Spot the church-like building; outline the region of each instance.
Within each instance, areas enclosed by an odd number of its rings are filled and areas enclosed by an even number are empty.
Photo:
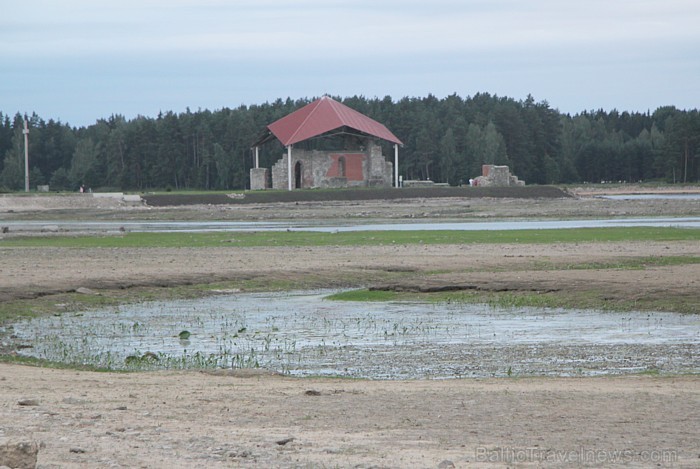
[[[398,149],[402,142],[382,124],[329,97],[322,97],[267,126],[265,133],[252,147],[255,153],[255,167],[250,170],[250,186],[252,190],[268,189],[331,188],[356,187],[398,187]],[[260,146],[274,139],[278,140],[287,150],[271,169],[259,167],[258,151]],[[319,137],[335,137],[333,142],[342,142],[342,148],[328,150],[295,148],[295,146]],[[394,162],[387,161],[382,153],[381,140],[394,144]]]

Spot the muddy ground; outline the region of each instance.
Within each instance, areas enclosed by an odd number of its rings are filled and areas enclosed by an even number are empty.
[[[384,382],[328,379],[294,379],[264,374],[248,377],[223,372],[217,375],[194,372],[174,373],[106,374],[2,364],[0,368],[0,438],[33,439],[44,444],[39,453],[39,467],[439,467],[505,467],[615,466],[625,462],[628,467],[698,467],[697,424],[700,420],[700,379],[696,376],[634,376],[610,378],[552,378]],[[587,243],[546,245],[482,245],[277,248],[206,248],[202,249],[140,248],[115,249],[3,248],[0,241],[0,297],[3,301],[54,294],[86,287],[102,292],[141,286],[166,286],[221,281],[232,287],[250,281],[289,281],[319,286],[403,286],[409,288],[454,285],[483,290],[598,295],[612,303],[673,296],[694,308],[700,295],[700,264],[653,266],[643,269],[559,269],[578,263],[610,265],[641,257],[700,256],[700,242]],[[275,219],[356,217],[376,219],[413,218],[450,219],[635,216],[700,214],[699,201],[614,201],[590,198],[544,199],[420,199],[397,202],[384,201],[155,208],[103,201],[99,204],[51,199],[13,201],[0,200],[0,219]]]

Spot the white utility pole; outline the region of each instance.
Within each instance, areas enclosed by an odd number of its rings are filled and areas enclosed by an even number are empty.
[[[288,190],[291,191],[293,187],[292,184],[292,145],[288,145],[287,148],[287,154],[288,176]]]
[[[398,144],[394,144],[394,185],[396,188],[400,187],[399,176],[399,167],[398,169],[399,161],[399,149]]]
[[[25,118],[24,123],[24,127],[23,131],[24,137],[24,142],[25,164],[25,192],[29,192],[29,169],[28,146],[28,135],[29,133],[27,121]]]

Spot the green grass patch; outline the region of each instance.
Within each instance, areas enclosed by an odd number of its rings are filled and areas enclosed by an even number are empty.
[[[568,264],[562,266],[558,266],[551,264],[539,263],[535,265],[538,270],[604,270],[608,269],[623,270],[643,270],[652,267],[700,264],[700,256],[649,256],[647,257],[634,257],[613,262],[599,262]]]
[[[402,292],[360,289],[343,292],[326,297],[326,299],[340,301],[361,301],[374,302],[397,301],[417,301],[433,303],[481,303],[496,307],[520,307],[524,306],[539,307],[557,307],[561,305],[556,298],[545,294],[510,292],[489,292],[469,290],[465,291],[437,292],[426,293],[416,292]]]
[[[470,290],[432,293],[355,290],[327,297],[333,300],[360,301],[417,301],[435,303],[458,303],[484,304],[497,308],[519,308],[523,307],[544,308],[558,308],[583,310],[590,309],[608,311],[661,311],[697,314],[700,309],[700,301],[691,299],[686,296],[671,296],[660,299],[640,298],[636,300],[612,299],[595,290],[567,292],[534,292],[520,291],[502,292],[480,291]]]
[[[65,312],[77,312],[118,306],[122,304],[154,301],[198,298],[211,293],[209,285],[183,285],[181,286],[159,287],[138,287],[126,289],[100,290],[98,294],[92,295],[69,292],[44,295],[32,298],[0,302],[0,325],[5,323],[53,314],[59,315]]]
[[[361,289],[359,290],[351,290],[327,296],[326,299],[334,301],[364,301],[377,302],[396,301],[402,299],[407,299],[406,295],[403,295],[397,292],[390,291],[374,290]]]
[[[100,308],[112,306],[120,304],[124,299],[123,297],[109,296],[103,294],[97,295],[84,295],[73,293],[62,293],[60,294],[48,295],[35,298],[0,302],[0,324],[9,321],[42,316],[50,314],[59,314],[65,311],[82,311],[93,308]]]
[[[189,233],[129,233],[111,236],[43,236],[0,239],[0,247],[65,247],[78,248],[91,247],[108,248],[131,247],[217,247],[322,246],[336,245],[343,246],[363,246],[405,244],[500,244],[504,243],[527,244],[644,241],[700,241],[700,230],[694,229],[654,227],[632,227],[628,228],[602,228],[492,231],[371,231],[328,233],[293,231],[271,232],[247,232]]]

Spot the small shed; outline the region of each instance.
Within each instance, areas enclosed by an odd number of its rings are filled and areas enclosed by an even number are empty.
[[[324,96],[267,126],[261,138],[252,145],[256,162],[250,172],[251,189],[265,189],[270,187],[270,175],[273,189],[285,189],[292,190],[296,188],[389,186],[398,186],[398,149],[402,142],[382,124],[329,97]],[[286,154],[269,169],[259,167],[259,147],[275,138],[286,148]],[[345,136],[346,146],[335,150],[310,150],[293,147],[302,142],[325,136]],[[378,142],[382,140],[394,145],[394,163],[387,161]]]

